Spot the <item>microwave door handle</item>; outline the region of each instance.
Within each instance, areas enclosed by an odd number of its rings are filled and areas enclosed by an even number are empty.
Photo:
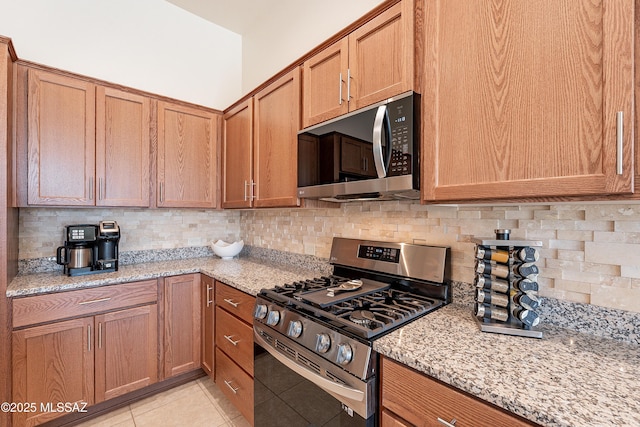
[[[377,110],[374,122],[373,135],[373,152],[374,162],[378,178],[384,178],[387,174],[387,168],[390,157],[385,156],[382,143],[383,132],[385,132],[386,140],[388,145],[390,133],[389,126],[390,128],[386,105],[382,105],[377,108]]]

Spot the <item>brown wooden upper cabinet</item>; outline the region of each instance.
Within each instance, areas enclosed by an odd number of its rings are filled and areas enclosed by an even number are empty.
[[[27,114],[28,204],[38,205],[85,206],[149,206],[150,116],[150,100],[145,97],[103,87],[87,81],[34,69],[28,69]]]
[[[222,207],[227,208],[298,206],[297,189],[297,133],[300,129],[300,69],[296,67],[260,91],[255,95],[227,111],[224,116],[223,166],[224,170],[223,198]]]
[[[307,127],[404,92],[414,88],[414,0],[403,0],[386,10],[351,33],[303,63],[303,127]]]
[[[217,174],[217,150],[216,150],[219,115],[205,110],[161,101],[158,105],[158,133],[157,206],[162,207],[197,207],[202,208],[215,207],[217,203],[216,182]]]
[[[434,0],[425,2],[424,63],[422,103],[423,167],[423,198],[428,201],[462,200],[627,193],[633,190],[633,144],[634,28],[634,1],[545,0],[534,2],[499,1]]]

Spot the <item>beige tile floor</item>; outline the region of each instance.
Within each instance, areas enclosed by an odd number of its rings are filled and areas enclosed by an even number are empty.
[[[248,427],[249,423],[245,419],[208,376],[199,379],[124,407],[79,425],[81,427],[144,427],[148,426],[179,427]]]

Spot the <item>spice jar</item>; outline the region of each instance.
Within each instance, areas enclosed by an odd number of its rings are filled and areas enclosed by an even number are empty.
[[[476,286],[483,289],[490,290],[503,293],[507,293],[509,289],[509,283],[505,280],[500,279],[496,278],[491,278],[490,276],[480,275],[476,277]]]
[[[476,246],[476,257],[480,259],[495,261],[501,263],[505,263],[505,264],[509,262],[509,252],[504,250],[497,249],[493,249],[486,248],[482,246]]]

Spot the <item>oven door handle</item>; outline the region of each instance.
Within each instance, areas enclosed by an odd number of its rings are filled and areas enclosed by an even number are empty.
[[[351,400],[360,402],[364,400],[365,393],[359,390],[344,386],[324,378],[296,363],[274,349],[258,334],[254,332],[254,338],[260,346],[270,353],[275,358],[287,367],[311,382],[327,391]]]

